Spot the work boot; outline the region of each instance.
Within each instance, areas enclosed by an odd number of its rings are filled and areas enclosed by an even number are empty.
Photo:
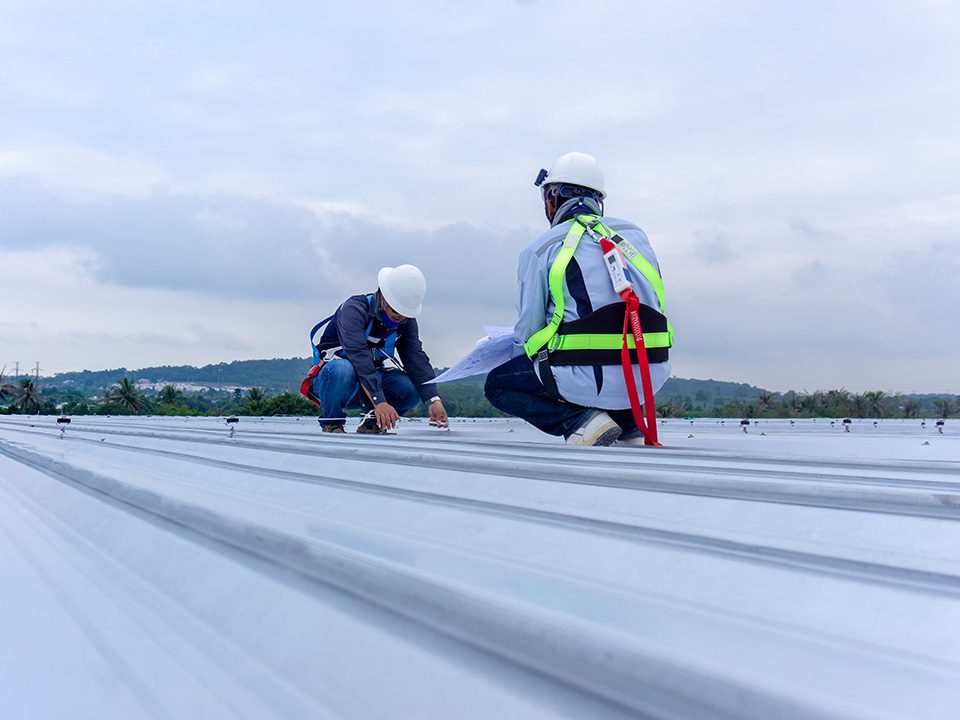
[[[368,417],[361,421],[357,428],[356,432],[360,434],[369,434],[378,435],[387,434],[386,430],[378,426],[375,417]]]
[[[330,423],[328,424],[322,425],[322,433],[330,433],[345,434],[344,423]]]
[[[645,438],[639,430],[635,430],[628,433],[622,434],[615,444],[619,446],[645,446],[646,443]]]
[[[566,438],[566,444],[584,446],[610,446],[618,439],[622,431],[620,427],[605,411],[595,410],[588,415],[583,423]]]

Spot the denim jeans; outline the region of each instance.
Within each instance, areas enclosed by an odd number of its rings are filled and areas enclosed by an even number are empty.
[[[354,368],[348,360],[337,359],[326,362],[312,382],[312,390],[322,406],[323,416],[322,425],[338,424],[344,421],[344,408],[354,408],[369,407],[369,402],[362,392]],[[396,369],[385,370],[381,369],[377,371],[385,399],[401,415],[415,407],[422,400],[412,381],[404,372]]]
[[[526,355],[521,355],[494,369],[488,374],[484,390],[485,395],[489,402],[501,411],[523,419],[547,434],[567,437],[586,421],[593,409],[555,400],[548,396],[534,370],[532,361]],[[621,426],[624,435],[637,433],[637,426],[630,409],[622,410],[605,410],[609,416]]]

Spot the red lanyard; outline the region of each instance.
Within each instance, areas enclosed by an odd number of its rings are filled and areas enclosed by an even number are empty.
[[[650,371],[639,314],[640,302],[632,286],[614,281],[615,287],[626,305],[623,330],[623,341],[621,351],[621,360],[632,412],[638,428],[644,437],[646,446],[662,446],[658,440],[655,408]],[[631,330],[634,337],[643,393],[645,401],[643,406],[646,410],[646,422],[643,416],[630,356],[628,342],[628,334]],[[609,238],[603,237],[599,241],[605,255],[615,251],[619,263],[619,251]],[[611,273],[612,280],[615,273]]]

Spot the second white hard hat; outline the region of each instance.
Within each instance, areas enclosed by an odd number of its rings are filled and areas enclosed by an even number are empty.
[[[410,318],[418,317],[422,310],[422,303],[426,290],[426,281],[420,269],[413,265],[406,264],[395,267],[382,267],[378,273],[378,286],[385,300],[395,312]]]
[[[548,171],[541,170],[540,176],[535,184],[544,186],[559,183],[581,186],[598,192],[601,200],[606,197],[603,172],[596,158],[588,154],[574,151],[562,155],[553,163]]]

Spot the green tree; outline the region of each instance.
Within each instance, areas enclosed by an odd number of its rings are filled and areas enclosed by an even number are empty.
[[[933,401],[935,412],[937,417],[945,419],[949,417],[952,412],[954,412],[954,403],[948,398],[935,398]]]
[[[833,389],[826,392],[824,396],[824,401],[826,413],[829,417],[842,417],[850,414],[850,402],[851,398],[850,393],[843,388],[838,389],[840,390]]]
[[[65,403],[62,407],[62,411],[64,415],[89,415],[93,412],[86,401],[79,401],[77,402],[71,401]]]
[[[858,418],[862,418],[866,417],[869,404],[865,393],[852,394],[850,400],[850,410],[853,415]]]
[[[134,414],[139,414],[142,410],[144,406],[144,399],[131,380],[127,377],[123,377],[113,386],[108,390],[105,397],[108,402],[115,404],[128,411]]]
[[[659,417],[674,418],[681,418],[688,414],[691,407],[690,403],[685,402],[680,397],[671,401],[664,403],[657,407],[657,413]]]
[[[266,395],[263,389],[259,387],[253,387],[246,393],[246,402],[243,407],[243,413],[250,415],[264,415],[264,403],[266,399]]]
[[[15,385],[7,381],[7,377],[5,374],[5,365],[0,371],[0,402],[15,395],[17,389]]]
[[[864,393],[868,411],[875,417],[882,418],[886,412],[886,392],[879,390],[875,390]]]
[[[276,396],[260,401],[260,414],[270,416],[291,416],[320,415],[319,409],[298,393],[285,392]]]
[[[22,378],[16,387],[15,405],[22,414],[31,414],[40,410],[40,392],[34,381],[28,378]]]
[[[765,414],[769,410],[775,399],[774,394],[765,390],[759,393],[757,397],[757,414],[761,416]]]
[[[163,386],[158,395],[159,402],[167,405],[174,406],[178,405],[182,399],[183,393],[173,385],[168,384]]]
[[[903,404],[903,409],[904,417],[909,419],[918,417],[920,413],[920,402],[913,398],[907,398]]]

